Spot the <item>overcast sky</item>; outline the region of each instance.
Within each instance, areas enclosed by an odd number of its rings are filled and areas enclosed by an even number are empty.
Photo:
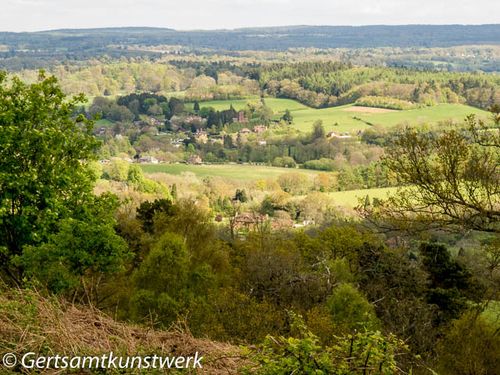
[[[120,26],[145,26],[164,27],[187,30],[192,29],[213,29],[261,26],[300,25],[360,25],[383,24],[471,24],[500,23],[500,0],[326,0],[0,0],[0,31],[30,31],[63,28],[111,27]]]

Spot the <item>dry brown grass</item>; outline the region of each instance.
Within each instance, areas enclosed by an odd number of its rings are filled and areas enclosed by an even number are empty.
[[[239,348],[229,344],[215,342],[205,339],[198,339],[182,330],[160,331],[114,321],[114,320],[94,308],[73,305],[63,301],[44,297],[34,292],[20,291],[0,292],[0,355],[11,351],[20,356],[27,352],[43,353],[45,355],[97,355],[112,352],[116,355],[125,355],[192,356],[197,352],[204,357],[202,370],[195,373],[216,374],[236,374],[241,366],[245,364]],[[44,373],[56,373],[48,371]]]

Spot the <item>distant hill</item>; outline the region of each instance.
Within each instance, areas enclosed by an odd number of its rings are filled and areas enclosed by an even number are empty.
[[[85,52],[103,52],[109,44],[127,45],[140,44],[144,45],[175,44],[197,48],[209,48],[219,50],[282,50],[303,47],[334,48],[408,47],[446,47],[462,45],[500,44],[500,23],[489,25],[412,25],[390,26],[379,25],[371,26],[300,26],[249,28],[230,30],[208,30],[178,31],[171,29],[143,27],[134,27],[91,29],[69,29],[27,33],[0,33],[0,44],[8,47],[12,52],[16,50],[43,50],[54,53],[64,51],[68,53]]]

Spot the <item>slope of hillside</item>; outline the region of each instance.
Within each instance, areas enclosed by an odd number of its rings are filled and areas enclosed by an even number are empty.
[[[112,352],[118,356],[142,356],[146,355],[171,356],[194,356],[197,351],[203,357],[202,368],[195,373],[222,374],[235,374],[243,363],[239,348],[232,345],[194,338],[188,333],[178,329],[166,332],[126,324],[115,321],[98,310],[88,307],[78,306],[52,298],[46,298],[34,292],[24,291],[0,291],[0,359],[7,353],[14,353],[18,359],[28,352],[34,352],[40,355],[51,355],[82,356],[87,355],[98,356]],[[22,368],[14,367],[10,373],[19,373]],[[7,370],[0,365],[0,373],[5,374]],[[52,369],[44,373],[54,373]]]

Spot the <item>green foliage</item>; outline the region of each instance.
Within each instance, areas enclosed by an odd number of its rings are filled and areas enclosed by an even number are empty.
[[[92,203],[88,202],[77,218],[68,218],[60,220],[57,225],[57,230],[48,236],[48,241],[37,246],[35,245],[25,247],[22,255],[16,258],[16,263],[22,265],[27,276],[34,277],[51,291],[56,292],[66,292],[74,290],[81,286],[83,276],[90,277],[97,275],[120,272],[131,256],[124,240],[116,234],[114,227],[116,223],[113,216],[118,204],[117,200],[111,195],[102,195]]]
[[[109,179],[120,182],[126,182],[128,178],[129,174],[129,164],[127,161],[115,158],[110,163],[105,169],[107,176]]]
[[[336,343],[329,347],[321,346],[318,337],[311,333],[304,324],[301,317],[291,313],[292,329],[297,332],[297,337],[278,337],[268,336],[255,355],[255,361],[260,365],[251,373],[262,374],[290,374],[294,373],[307,374],[333,374],[337,375],[358,374],[383,374],[390,375],[404,373],[398,366],[396,357],[408,350],[407,346],[393,335],[385,337],[378,331],[370,331],[360,332],[354,335],[348,335],[336,338]]]
[[[291,124],[293,121],[293,117],[289,109],[286,109],[285,112],[281,118],[284,121],[289,124]]]
[[[309,169],[327,171],[333,171],[335,168],[335,162],[331,159],[326,158],[322,158],[318,160],[312,160],[306,161],[303,165],[304,168]]]
[[[311,136],[312,140],[316,140],[325,138],[326,134],[323,124],[321,120],[318,120],[313,123],[313,127]]]
[[[409,230],[428,230],[434,228],[445,228],[460,231],[465,229],[496,233],[500,232],[500,214],[498,207],[500,196],[498,167],[500,163],[500,143],[499,130],[483,123],[471,115],[466,118],[467,129],[446,128],[442,131],[433,132],[409,128],[404,129],[394,136],[384,158],[384,162],[391,172],[397,176],[401,183],[412,186],[410,188],[402,189],[377,210],[370,212],[375,220],[379,220],[383,226]]]
[[[358,290],[352,284],[343,283],[334,288],[332,294],[328,299],[326,305],[332,317],[334,324],[339,327],[341,331],[347,332],[351,332],[356,329],[362,329],[373,330],[378,328],[379,324],[375,314],[374,308]]]
[[[155,217],[158,214],[163,213],[169,215],[173,214],[175,209],[171,201],[167,199],[158,199],[153,202],[147,201],[141,203],[137,210],[137,219],[142,223],[143,229],[147,232],[153,232],[154,228],[153,226]]]
[[[422,262],[426,270],[430,276],[430,284],[428,294],[428,299],[429,303],[437,305],[440,310],[439,323],[447,322],[451,319],[458,318],[462,311],[466,309],[468,300],[474,300],[479,301],[484,293],[484,289],[473,280],[470,272],[456,261],[452,259],[450,254],[444,245],[423,243],[419,249],[422,256]]]
[[[464,375],[473,373],[478,374],[493,374],[497,372],[500,367],[500,337],[498,334],[498,326],[490,322],[479,316],[474,312],[470,312],[465,314],[458,319],[453,321],[445,332],[444,336],[437,345],[438,363],[437,367],[440,374],[447,375]]]
[[[361,98],[356,100],[355,105],[370,107],[390,109],[399,110],[406,110],[418,108],[418,106],[413,103],[409,101],[401,100],[393,98],[386,97],[370,96],[365,96]]]
[[[171,233],[165,233],[157,242],[132,276],[135,289],[130,300],[132,317],[137,320],[147,319],[153,313],[166,326],[175,320],[186,299],[186,291],[189,275],[189,255],[181,237]]]
[[[24,246],[36,246],[47,241],[60,220],[69,220],[77,215],[78,208],[93,200],[92,188],[96,176],[86,167],[86,163],[93,159],[97,143],[92,135],[92,123],[81,116],[76,119],[72,118],[72,114],[78,104],[83,102],[82,96],[67,100],[55,78],[46,78],[41,72],[38,82],[28,86],[15,77],[9,85],[5,73],[0,73],[0,154],[0,247],[7,249],[0,254],[2,269],[12,280],[21,281],[22,269],[13,266],[11,262],[12,257],[22,255]]]
[[[242,203],[244,203],[248,201],[247,193],[246,193],[245,189],[237,189],[235,193],[234,200],[236,200]]]
[[[295,168],[297,164],[293,158],[286,156],[284,157],[277,157],[273,160],[272,165],[276,167],[289,168]]]

